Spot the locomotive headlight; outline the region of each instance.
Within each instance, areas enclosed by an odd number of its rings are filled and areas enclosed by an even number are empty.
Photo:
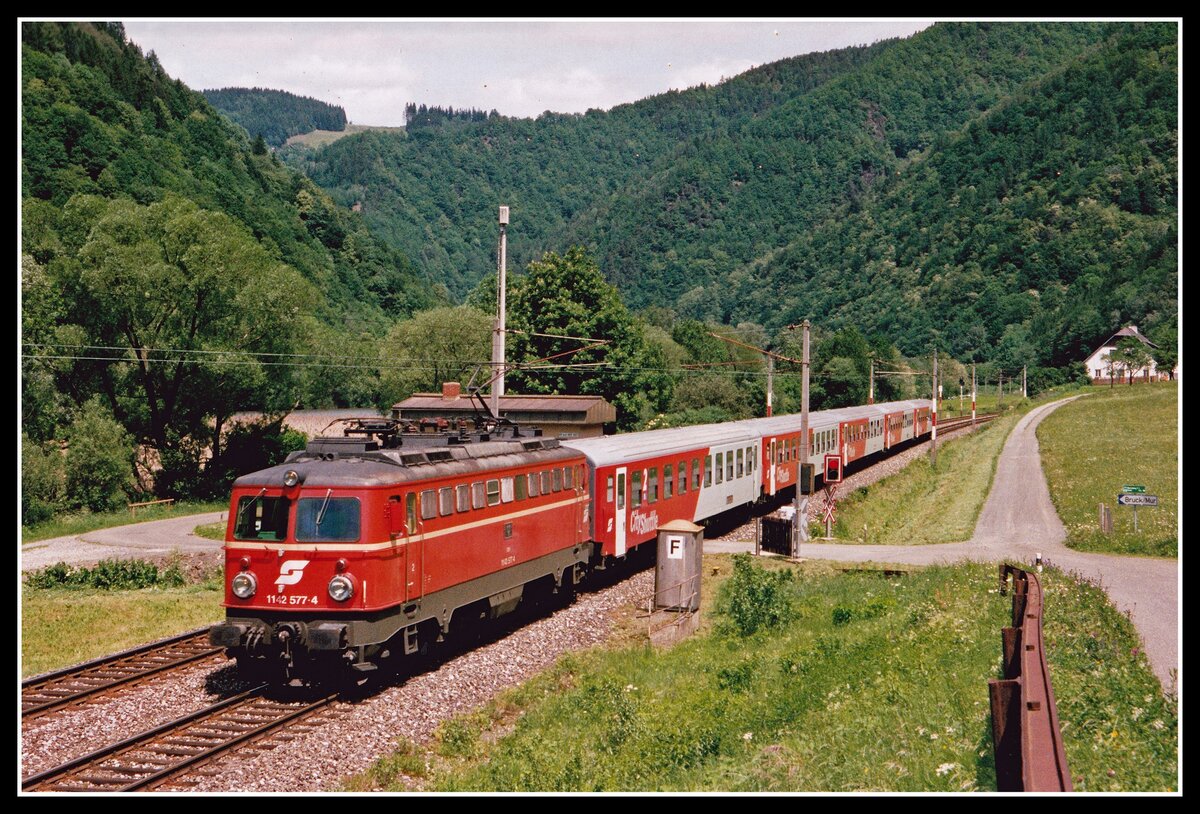
[[[328,592],[331,598],[336,601],[341,602],[345,601],[352,597],[353,593],[353,584],[351,580],[348,576],[339,574],[333,577],[330,581],[328,587]]]
[[[288,487],[294,487],[299,483],[300,479],[299,474],[294,470],[288,470],[284,476],[284,484]]]
[[[244,571],[234,576],[231,582],[231,589],[234,595],[241,599],[247,599],[255,595],[257,588],[257,581],[252,572]]]

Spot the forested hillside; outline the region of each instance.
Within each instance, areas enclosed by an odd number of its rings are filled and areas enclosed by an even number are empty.
[[[350,137],[322,151],[284,154],[344,203],[361,202],[377,231],[461,297],[494,266],[494,204],[511,205],[510,255],[518,267],[546,250],[586,244],[631,307],[664,306],[682,317],[731,325],[751,321],[773,328],[807,317],[888,337],[908,354],[925,353],[934,342],[962,357],[1059,367],[1078,360],[1119,323],[1132,320],[1169,337],[1175,308],[1177,149],[1175,24],[978,23],[937,25],[907,40],[796,58],[761,67],[716,86],[657,96],[611,110],[519,120],[493,115],[424,116],[408,133]]]
[[[471,117],[435,115],[410,106],[416,126],[403,133],[368,133],[343,139],[317,152],[289,147],[280,154],[286,162],[301,169],[346,206],[359,201],[374,232],[404,250],[419,265],[461,298],[494,268],[496,206],[504,202],[512,207],[509,248],[512,265],[521,267],[548,250],[563,251],[569,226],[580,214],[637,191],[656,170],[682,162],[695,145],[726,138],[730,130],[859,66],[890,46],[886,44],[808,55],[767,65],[719,85],[663,94],[637,103],[575,115],[547,113],[534,120],[489,116],[482,122]],[[619,229],[623,224],[604,223],[602,229]]]
[[[736,275],[737,286],[711,285],[705,297],[731,306],[736,320],[760,315],[769,326],[820,316],[829,327],[852,326],[891,337],[906,354],[924,353],[934,341],[959,359],[990,358],[1009,368],[1029,363],[1057,368],[1083,359],[1113,328],[1133,321],[1168,349],[1176,332],[1178,153],[1176,29],[1173,24],[1121,28],[1111,39],[1009,97],[961,131],[939,136],[928,155],[879,193],[843,207],[764,263]]]
[[[342,131],[348,123],[344,109],[310,97],[304,97],[283,91],[257,88],[223,88],[202,91],[208,102],[246,130],[252,138],[261,135],[268,146],[280,147],[292,136],[317,130]]]
[[[221,494],[225,474],[260,463],[267,446],[245,433],[223,436],[230,415],[241,410],[287,411],[298,404],[362,403],[376,395],[354,364],[343,361],[401,317],[444,301],[399,252],[373,238],[357,215],[338,208],[315,184],[251,143],[244,131],[221,116],[202,96],[167,76],[155,58],[126,41],[121,24],[23,23],[22,28],[22,427],[25,437],[26,483],[46,485],[39,506],[100,508],[149,487],[148,479],[131,485],[129,473],[157,471],[154,483],[160,494]],[[144,466],[133,467],[134,448],[142,450]]]

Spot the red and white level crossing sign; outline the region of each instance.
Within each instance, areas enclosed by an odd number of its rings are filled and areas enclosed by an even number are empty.
[[[826,523],[831,523],[835,520],[836,514],[836,503],[835,499],[836,491],[836,485],[832,484],[826,487],[825,493],[825,503],[823,509],[823,515]]]

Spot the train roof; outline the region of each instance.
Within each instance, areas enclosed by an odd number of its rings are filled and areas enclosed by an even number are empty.
[[[578,451],[562,447],[554,439],[528,439],[521,441],[489,441],[432,449],[379,449],[376,444],[359,439],[319,438],[311,440],[306,450],[291,453],[283,464],[240,476],[234,483],[234,487],[281,487],[286,472],[293,470],[299,474],[303,484],[311,486],[365,488],[490,472],[496,470],[576,459],[581,455]]]
[[[582,439],[563,439],[560,444],[582,452],[594,466],[610,465],[644,458],[677,454],[715,446],[757,443],[763,436],[799,432],[802,417],[797,413],[764,418],[748,419],[711,425],[702,425]],[[887,415],[931,406],[930,400],[917,399],[810,412],[809,429],[817,432],[832,428],[847,420],[882,418]]]

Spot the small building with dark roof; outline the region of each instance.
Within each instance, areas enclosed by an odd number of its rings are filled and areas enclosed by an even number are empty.
[[[604,435],[606,425],[612,426],[616,420],[616,407],[600,396],[517,395],[507,393],[499,399],[499,415],[525,427],[539,427],[547,438],[580,438]],[[392,406],[392,418],[415,420],[426,418],[445,418],[449,420],[472,417],[479,411],[479,403],[462,392],[459,384],[451,382],[443,385],[443,393],[417,393]]]
[[[1111,384],[1114,376],[1118,382],[1131,380],[1138,381],[1154,381],[1166,376],[1165,371],[1160,375],[1153,356],[1158,347],[1139,332],[1137,325],[1129,325],[1116,332],[1090,355],[1085,362],[1088,374],[1094,384]],[[1151,359],[1148,366],[1139,371],[1126,371],[1114,356],[1120,342],[1127,337],[1135,338],[1143,344]]]

